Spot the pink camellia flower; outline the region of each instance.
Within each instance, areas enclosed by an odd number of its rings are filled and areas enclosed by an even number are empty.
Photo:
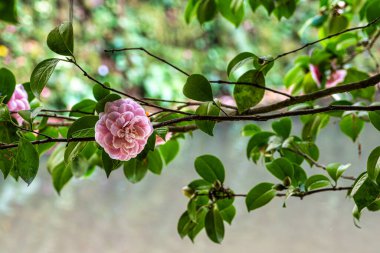
[[[104,149],[109,156],[113,159],[126,161],[136,157],[144,148],[150,135],[152,134],[153,130],[152,125],[143,108],[137,103],[130,99],[120,99],[115,101],[106,103],[104,112],[99,114],[99,120],[96,124],[95,129],[95,139]]]
[[[340,83],[343,82],[347,74],[347,71],[343,69],[339,70],[337,70],[331,73],[330,77],[327,81],[326,83],[326,87],[331,87],[335,86]]]
[[[28,100],[28,95],[24,88],[21,84],[17,84],[19,85],[16,85],[15,89],[10,99],[7,104],[9,111],[14,112],[16,112],[22,110],[29,110],[30,106]],[[12,113],[12,115],[17,121],[19,125],[21,125],[23,121],[22,117],[18,114],[16,113]]]
[[[169,131],[165,136],[165,140],[159,136],[157,134],[156,136],[156,140],[155,145],[158,146],[164,144],[169,140],[171,139],[172,135],[171,131],[170,133]]]
[[[312,77],[312,78],[319,87],[321,85],[322,75],[317,66],[310,64],[309,63],[309,67]]]

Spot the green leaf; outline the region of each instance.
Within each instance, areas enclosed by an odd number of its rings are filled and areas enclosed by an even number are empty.
[[[183,88],[183,94],[187,97],[194,100],[201,101],[211,101],[213,100],[213,96],[210,82],[203,76],[199,74],[194,74],[189,76]]]
[[[238,27],[242,20],[243,20],[244,14],[244,1],[228,0],[217,0],[217,5],[220,12],[223,16],[237,27]],[[233,3],[237,2],[237,4]]]
[[[188,203],[187,207],[187,211],[190,219],[194,222],[196,222],[197,214],[197,203],[195,199],[193,197]]]
[[[167,141],[166,138],[167,133],[169,132],[169,128],[167,127],[159,127],[161,128],[156,128],[154,131],[156,135],[157,135],[165,141]]]
[[[36,98],[40,98],[40,95],[44,87],[46,86],[49,79],[54,71],[55,68],[60,59],[55,58],[51,58],[43,61],[38,64],[34,69],[31,75],[30,83],[30,87],[32,92]]]
[[[252,136],[259,132],[261,132],[261,128],[255,124],[247,124],[249,125],[245,125],[242,130],[242,136]]]
[[[121,96],[116,94],[110,94],[108,95],[102,99],[97,103],[95,108],[98,113],[104,112],[105,105],[108,101],[109,102],[115,101],[121,99]]]
[[[371,152],[368,158],[367,163],[367,169],[368,177],[374,181],[376,182],[378,178],[380,171],[380,146],[379,146],[374,149]]]
[[[31,182],[32,182],[36,175],[39,167],[39,157],[38,153],[34,147],[28,140],[21,138],[18,146],[17,151],[15,166],[19,175],[29,186]]]
[[[30,86],[30,82],[27,82],[22,84],[24,88],[27,93],[28,97],[28,101],[31,102],[35,97],[32,91]]]
[[[7,22],[14,23],[14,24],[18,23],[17,8],[17,4],[16,0],[8,0],[0,2],[0,20],[2,20]]]
[[[378,198],[380,193],[380,189],[378,185],[370,179],[366,173],[365,173],[356,181],[351,192],[351,196],[352,196],[358,209],[359,214],[360,213],[362,209],[370,205]]]
[[[272,125],[272,129],[280,136],[284,139],[288,138],[291,132],[292,124],[292,122],[290,118],[283,118],[281,119],[273,122]]]
[[[187,210],[186,212],[183,213],[180,218],[177,225],[177,231],[181,238],[184,238],[195,225],[195,224],[190,218],[190,217]]]
[[[0,97],[5,97],[3,103],[6,104],[10,99],[14,91],[16,85],[16,81],[15,77],[11,71],[5,68],[1,68],[0,71]]]
[[[193,190],[208,190],[212,187],[212,183],[209,182],[205,180],[201,179],[197,179],[188,184],[188,187]]]
[[[217,12],[217,7],[215,1],[216,0],[202,0],[199,4],[198,8],[197,9],[197,17],[200,24],[202,24],[213,19]]]
[[[126,176],[127,180],[131,182],[132,183],[136,183],[142,180],[146,174],[148,169],[148,164],[147,159],[141,160],[135,158],[128,161],[124,162],[124,175]]]
[[[369,113],[368,111],[369,118],[372,124],[376,129],[380,131],[380,111],[370,111]]]
[[[263,99],[265,91],[264,89],[249,85],[235,85],[233,95],[237,105],[239,113],[241,113],[250,108],[256,105]],[[250,83],[258,85],[265,87],[265,79],[263,73],[256,70],[250,70],[245,73],[238,79],[237,83]]]
[[[88,162],[82,153],[80,153],[75,156],[67,166],[70,167],[71,167],[72,175],[73,173],[74,177],[79,178],[85,175],[86,172],[88,167]],[[88,146],[87,144],[86,147]]]
[[[265,205],[271,201],[276,195],[276,191],[277,190],[273,189],[274,184],[265,182],[257,185],[250,190],[245,200],[248,211],[251,211],[261,207]]]
[[[92,129],[94,129],[96,123],[99,119],[99,116],[85,116],[81,118],[80,118],[73,123],[69,129],[67,134],[67,138],[69,138],[73,137],[73,134],[81,130]]]
[[[38,131],[40,132],[40,133],[48,136],[52,138],[58,138],[59,134],[58,129],[54,127],[46,127]],[[39,153],[40,156],[45,152],[54,146],[56,143],[52,142],[54,143],[49,143],[41,144],[37,145],[37,149]],[[42,140],[47,138],[41,135],[37,135],[37,140]]]
[[[149,152],[147,157],[148,163],[148,169],[155,174],[160,175],[162,171],[163,167],[163,163],[161,155],[159,150],[156,150],[152,152]]]
[[[233,205],[234,201],[234,197],[226,197],[224,198],[218,199],[216,202],[218,210],[221,211],[225,209],[231,207],[229,206]]]
[[[305,171],[302,167],[297,164],[292,164],[294,169],[294,179],[292,180],[292,184],[296,187],[300,186],[300,185],[304,184],[307,179],[307,175]]]
[[[75,117],[80,117],[85,116],[89,114],[94,114],[95,108],[97,104],[95,101],[88,99],[84,99],[73,106],[69,115]]]
[[[332,17],[330,21],[329,22],[329,34],[332,34],[337,33],[347,28],[349,24],[349,22],[348,18],[343,15],[332,15]]]
[[[70,142],[65,150],[64,155],[64,160],[66,165],[69,166],[84,149],[88,143],[89,142]]]
[[[95,84],[93,87],[93,95],[96,100],[99,101],[106,97],[106,96],[110,94],[110,90],[104,88],[99,84]],[[106,82],[103,84],[107,87],[110,87],[110,84],[107,82]]]
[[[0,104],[0,122],[5,122],[9,121],[10,123],[11,119],[10,113],[7,106],[8,105],[3,104]]]
[[[236,208],[232,205],[227,208],[220,211],[220,215],[221,215],[223,220],[227,222],[227,223],[231,225],[232,222],[236,214]]]
[[[198,0],[189,0],[186,7],[184,16],[185,18],[186,23],[189,24],[192,18],[196,13],[196,11],[199,5],[200,1]]]
[[[9,149],[5,150],[0,150],[0,170],[2,171],[4,179],[6,179],[13,167],[15,162],[15,158],[14,149]]]
[[[196,158],[194,165],[197,172],[202,178],[211,183],[213,183],[218,180],[222,183],[224,182],[225,174],[225,172],[224,167],[222,163],[217,157],[210,155],[204,155]]]
[[[375,0],[371,1],[368,1],[368,4],[366,10],[366,18],[368,22],[371,22],[375,20],[379,16],[380,8],[379,1]],[[379,21],[375,24],[378,25],[379,25],[380,21]]]
[[[112,171],[118,169],[121,165],[122,164],[120,161],[110,158],[108,154],[103,150],[102,153],[102,159],[103,167],[106,173],[107,177],[109,177]]]
[[[275,133],[271,132],[261,131],[263,132],[259,132],[252,136],[248,143],[246,151],[247,158],[249,159],[252,157],[252,153],[259,152],[263,149],[265,150],[269,140],[271,136],[275,135],[273,134]]]
[[[193,227],[192,225],[191,227],[187,235],[194,243],[194,240],[197,235],[203,229],[205,225],[205,217],[207,213],[208,209],[204,207],[199,209],[198,208],[196,223]]]
[[[331,185],[331,183],[329,179],[326,176],[318,174],[319,175],[314,175],[308,178],[305,183],[305,188],[308,190],[312,190],[325,187]]]
[[[224,237],[224,225],[222,217],[218,209],[214,208],[211,208],[207,213],[205,219],[205,227],[207,236],[214,242],[217,243],[221,243]]]
[[[227,67],[227,74],[229,77],[232,72],[233,72],[245,63],[249,62],[249,61],[253,62],[253,59],[258,58],[255,54],[248,52],[242,52],[233,58],[229,63]]]
[[[175,158],[179,151],[179,143],[178,141],[174,139],[175,140],[170,140],[168,141],[164,144],[159,146],[158,149],[159,149],[164,160],[167,166],[167,164],[168,164]]]
[[[309,117],[304,126],[302,130],[302,139],[308,141],[315,141],[315,140],[321,129],[325,127],[329,121],[329,116],[324,114],[319,114]]]
[[[293,166],[288,159],[284,158],[278,158],[274,160],[273,161],[266,164],[266,167],[269,172],[277,178],[282,181],[283,180],[287,177],[291,178],[292,180],[294,177],[294,170]]]
[[[70,22],[66,22],[53,29],[49,34],[47,38],[47,44],[50,49],[54,52],[60,55],[67,56],[73,56],[74,50],[73,28],[72,23]]]
[[[70,166],[66,166],[64,162],[62,162],[52,169],[52,173],[53,185],[58,194],[60,194],[61,191],[64,186],[72,177],[73,176],[72,171]]]
[[[331,178],[335,181],[335,184],[342,175],[351,165],[352,164],[345,164],[343,165],[339,163],[331,163],[326,166],[326,170]]]
[[[197,107],[196,114],[204,116],[219,116],[220,108],[220,102],[218,106],[217,106],[212,102],[202,103],[198,108]],[[213,136],[213,130],[215,126],[216,122],[214,121],[200,120],[196,120],[195,123],[201,131],[202,131],[211,136]]]
[[[339,124],[341,131],[349,137],[351,138],[354,143],[362,130],[364,126],[364,121],[359,118],[357,114],[353,113],[351,113],[343,117]]]
[[[373,212],[378,211],[380,210],[380,199],[378,199],[376,200],[369,205],[367,207],[368,210]]]

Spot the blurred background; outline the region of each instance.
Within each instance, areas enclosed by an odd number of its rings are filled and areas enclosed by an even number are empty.
[[[277,199],[268,206],[248,214],[243,200],[236,199],[238,212],[232,226],[227,228],[225,239],[221,245],[216,245],[208,240],[204,234],[200,235],[194,245],[187,239],[181,240],[175,229],[178,219],[186,207],[187,200],[182,194],[180,189],[196,177],[192,162],[196,156],[206,153],[211,153],[221,158],[227,170],[227,184],[237,192],[245,193],[255,184],[264,180],[274,180],[264,170],[262,164],[257,166],[243,159],[248,139],[239,135],[242,124],[225,124],[216,126],[216,139],[197,132],[183,143],[176,160],[164,170],[163,175],[159,177],[149,174],[140,184],[133,185],[125,180],[121,170],[112,173],[108,180],[103,171],[98,171],[90,178],[73,180],[64,188],[60,196],[55,192],[44,164],[40,166],[38,177],[29,187],[10,179],[0,181],[0,253],[14,253],[123,252],[293,252],[379,252],[373,247],[377,241],[378,216],[365,213],[361,221],[362,229],[355,228],[351,217],[352,202],[346,199],[343,192],[314,195],[303,200],[293,199],[287,201],[287,208],[282,208],[283,199]],[[172,0],[77,0],[74,9],[75,53],[78,62],[99,80],[110,82],[114,87],[145,96],[169,99],[183,99],[182,89],[185,79],[182,74],[138,51],[118,54],[105,54],[104,49],[127,47],[143,47],[175,64],[190,73],[202,73],[211,79],[227,79],[225,72],[227,64],[238,52],[249,51],[261,56],[275,55],[295,48],[305,42],[316,39],[316,30],[308,29],[298,32],[309,17],[318,14],[318,1],[301,1],[295,15],[289,20],[278,21],[261,7],[253,14],[249,9],[242,24],[237,28],[221,17],[201,27],[195,20],[186,25],[183,16],[186,1]],[[44,59],[55,56],[47,47],[45,41],[50,30],[68,18],[68,1],[38,0],[18,1],[20,23],[15,26],[0,22],[0,67],[6,66],[15,74],[18,83],[27,82],[34,67]],[[72,66],[60,63],[49,83],[43,99],[47,107],[64,109],[91,95],[92,84]],[[321,151],[321,162],[352,162],[353,166],[346,173],[355,176],[364,169],[366,158],[358,156],[358,147],[340,132],[336,124],[331,124],[321,134],[318,144]],[[283,77],[292,64],[292,56],[277,61],[266,82],[275,87],[281,85]],[[365,155],[378,144],[373,127],[369,125],[359,139]],[[220,96],[230,94],[230,87],[223,87],[218,91]],[[357,60],[364,69],[367,61],[363,61],[362,55]],[[293,132],[299,134],[301,125],[295,125]],[[318,169],[311,169],[308,174],[316,173]]]

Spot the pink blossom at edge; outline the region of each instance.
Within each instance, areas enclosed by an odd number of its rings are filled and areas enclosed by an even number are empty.
[[[30,106],[28,100],[28,95],[24,88],[21,84],[17,84],[13,93],[10,99],[7,104],[9,111],[13,112],[17,112],[21,110],[29,110]],[[23,121],[22,117],[17,113],[12,113],[12,117],[14,117],[17,121],[19,125],[21,125]]]
[[[152,125],[143,108],[137,103],[131,99],[120,99],[115,101],[106,103],[104,112],[99,114],[99,120],[95,126],[95,138],[98,144],[103,147],[106,153],[113,159],[126,161],[136,157],[144,148],[150,135],[152,134],[153,130]]]
[[[310,64],[309,63],[309,68],[313,79],[318,86],[320,87],[321,83],[322,75],[317,66]]]

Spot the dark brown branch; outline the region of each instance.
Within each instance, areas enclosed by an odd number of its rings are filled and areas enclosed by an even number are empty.
[[[154,127],[155,128],[171,125],[182,122],[197,120],[205,120],[218,122],[225,121],[266,121],[272,119],[280,118],[290,116],[294,116],[307,115],[325,112],[336,111],[376,111],[380,110],[380,106],[340,106],[330,105],[330,106],[313,109],[309,109],[294,111],[284,112],[265,115],[243,115],[217,116],[195,115],[187,116],[170,120],[155,124]]]
[[[41,133],[33,130],[24,128],[19,126],[15,126],[22,131],[34,133],[34,134],[45,137],[49,139],[52,139],[52,137]]]
[[[93,137],[84,137],[80,138],[72,138],[68,139],[64,138],[50,138],[42,140],[31,141],[31,144],[36,145],[48,143],[61,143],[80,142],[90,142],[95,141],[95,138]],[[18,144],[16,143],[11,143],[13,144],[0,145],[0,150],[8,149],[18,147]]]
[[[277,103],[271,105],[254,108],[250,109],[251,110],[246,111],[246,114],[254,114],[265,113],[285,108],[289,106],[314,100],[328,96],[334,94],[342,93],[374,86],[380,82],[380,73],[367,79],[357,82],[344,85],[337,86],[322,90],[307,94],[299,96],[297,96],[292,99],[287,99]]]

